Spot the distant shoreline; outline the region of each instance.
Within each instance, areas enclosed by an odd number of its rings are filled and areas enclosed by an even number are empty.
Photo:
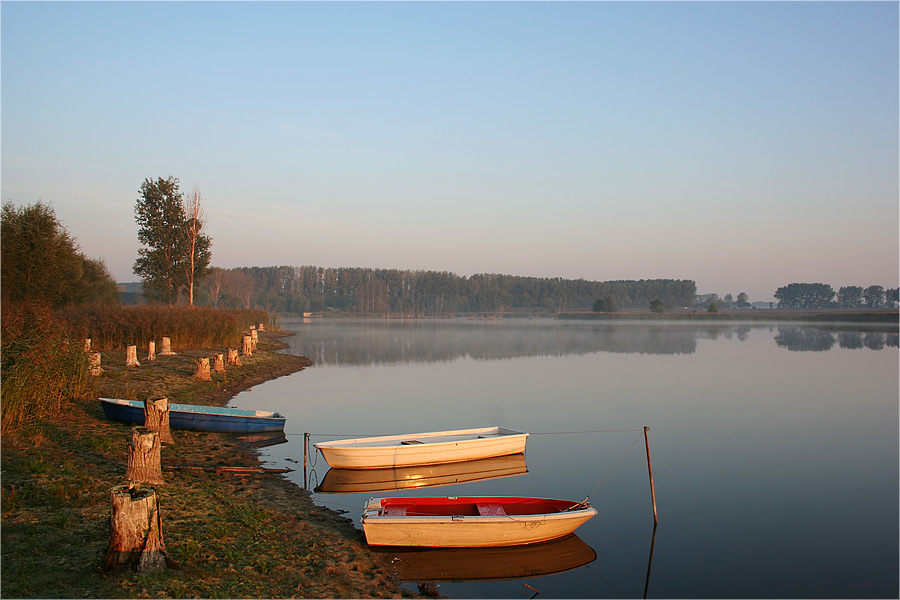
[[[900,329],[900,311],[895,309],[863,311],[837,310],[790,310],[782,309],[760,310],[746,309],[748,310],[726,310],[715,313],[703,311],[692,312],[685,310],[662,313],[638,312],[624,312],[606,313],[580,312],[562,313],[557,317],[561,320],[665,320],[688,321],[748,321],[753,322],[776,321],[792,321],[820,323],[853,323],[890,324]]]

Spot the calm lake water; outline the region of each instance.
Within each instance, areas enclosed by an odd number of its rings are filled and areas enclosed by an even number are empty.
[[[652,322],[562,322],[553,320],[447,321],[320,320],[280,322],[297,335],[287,339],[291,352],[312,358],[316,366],[239,394],[231,405],[283,412],[288,442],[259,450],[269,466],[294,468],[289,478],[313,491],[315,502],[343,511],[357,522],[369,496],[526,495],[591,501],[600,513],[561,545],[510,550],[395,553],[401,577],[427,579],[446,597],[466,598],[641,598],[898,598],[898,337],[895,329],[836,325],[810,327],[797,324],[663,324]],[[472,469],[506,476],[410,490],[351,494],[327,477],[328,466],[320,455],[304,481],[303,432],[312,433],[311,443],[346,437],[478,427],[499,425],[530,432],[525,457]],[[648,426],[659,522],[655,535],[643,427]],[[454,581],[440,581],[442,571]]]

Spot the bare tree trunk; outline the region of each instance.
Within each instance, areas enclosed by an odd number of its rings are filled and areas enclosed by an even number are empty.
[[[211,381],[209,357],[204,357],[202,358],[197,358],[197,370],[193,376],[203,381]]]
[[[241,366],[241,362],[238,353],[237,349],[228,348],[228,355],[227,364],[233,366]]]
[[[126,355],[126,366],[132,366],[136,367],[141,366],[137,359],[137,353],[135,344],[130,346],[127,346]]]
[[[155,341],[150,340],[148,344],[148,354],[145,360],[148,361],[155,361],[156,359],[155,345]]]
[[[84,341],[84,352],[86,353],[90,353],[91,351],[91,345],[92,341],[91,338],[85,338]]]
[[[169,337],[162,337],[162,349],[160,355],[164,356],[171,355],[175,355],[176,353],[172,351],[171,346],[171,341]]]
[[[130,483],[113,487],[110,491],[111,498],[110,533],[110,542],[104,558],[104,568],[109,571],[127,563],[140,573],[164,569],[170,561],[166,552],[161,529],[161,517],[156,490],[152,488],[133,487]]]
[[[90,352],[90,374],[93,376],[98,376],[102,374],[103,370],[101,367],[101,352]]]
[[[223,373],[225,372],[225,365],[224,354],[220,353],[216,353],[214,361],[214,367],[213,367],[216,372]]]
[[[128,446],[128,462],[126,474],[126,479],[131,482],[143,483],[151,485],[164,484],[161,471],[161,445],[158,431],[152,431],[145,427],[133,427],[132,436]]]
[[[188,286],[189,304],[193,306],[194,275],[196,266],[196,262],[197,242],[203,229],[205,216],[202,207],[202,199],[199,187],[195,186],[190,194],[189,192],[186,200],[185,211],[188,221],[188,226],[185,232],[190,249],[189,271],[187,274]]]
[[[144,402],[145,428],[159,432],[160,442],[166,444],[170,444],[175,443],[170,430],[169,405],[167,397],[150,397]]]

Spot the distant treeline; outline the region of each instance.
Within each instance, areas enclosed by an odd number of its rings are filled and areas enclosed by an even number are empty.
[[[467,277],[448,272],[360,268],[327,268],[312,266],[278,266],[274,267],[249,267],[226,270],[215,269],[207,279],[208,300],[211,304],[261,307],[270,312],[316,312],[331,308],[351,313],[411,317],[452,315],[462,313],[492,314],[518,309],[558,312],[590,310],[596,299],[611,296],[619,308],[648,308],[650,301],[659,299],[667,307],[688,306],[694,301],[697,289],[695,281],[663,279],[597,282],[580,279],[544,278],[491,274],[479,274]]]

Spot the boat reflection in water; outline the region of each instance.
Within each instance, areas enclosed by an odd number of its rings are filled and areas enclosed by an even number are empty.
[[[392,556],[392,565],[399,579],[406,581],[457,581],[480,580],[505,580],[538,577],[567,571],[589,564],[597,558],[597,553],[574,533],[565,537],[547,542],[518,546],[482,548],[408,549],[373,547],[370,550]]]
[[[237,436],[237,439],[241,440],[249,446],[255,448],[268,447],[288,442],[284,432],[262,432],[260,433],[250,433]]]
[[[314,491],[318,493],[353,494],[451,485],[489,479],[528,474],[524,453],[510,455],[472,461],[442,464],[392,468],[369,469],[365,470],[330,468]]]

